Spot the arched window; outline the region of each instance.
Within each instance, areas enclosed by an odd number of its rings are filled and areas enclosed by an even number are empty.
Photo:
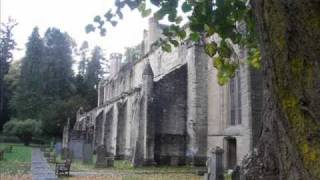
[[[230,117],[229,124],[230,125],[234,125],[241,124],[241,92],[240,75],[239,71],[236,71],[235,77],[233,77],[230,81],[229,85],[230,97],[230,112],[229,119]]]

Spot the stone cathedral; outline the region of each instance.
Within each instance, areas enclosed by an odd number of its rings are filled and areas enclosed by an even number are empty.
[[[234,78],[226,85],[222,86],[218,85],[216,77],[217,72],[212,65],[212,61],[204,52],[200,45],[186,43],[176,48],[170,53],[163,52],[160,48],[150,52],[149,46],[160,37],[162,26],[150,18],[149,23],[149,29],[144,32],[144,38],[142,44],[142,51],[145,55],[136,61],[123,63],[121,54],[114,53],[110,55],[111,65],[111,72],[109,77],[98,84],[98,106],[87,113],[80,109],[77,115],[77,120],[72,130],[70,139],[82,138],[96,150],[101,146],[105,151],[105,156],[129,160],[135,165],[161,164],[172,165],[190,164],[195,165],[204,165],[211,149],[218,146],[224,149],[224,160],[226,168],[232,169],[235,165],[240,164],[245,155],[252,151],[255,145],[256,139],[259,134],[258,127],[261,119],[262,99],[262,83],[261,72],[252,69],[245,64],[241,64]],[[237,56],[242,62],[246,57],[246,51],[238,47]]]

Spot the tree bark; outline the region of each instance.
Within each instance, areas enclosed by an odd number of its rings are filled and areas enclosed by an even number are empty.
[[[285,179],[296,180],[320,179],[320,0],[252,0],[252,4],[256,18],[263,64],[264,86],[264,92],[263,123],[258,145],[252,156],[244,162],[242,171],[244,179]]]

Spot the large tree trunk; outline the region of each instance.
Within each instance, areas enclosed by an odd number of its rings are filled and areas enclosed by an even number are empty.
[[[320,63],[320,0],[253,0],[252,3],[256,17],[262,55],[264,80],[264,90],[263,125],[258,145],[256,150],[251,159],[247,160],[244,165],[243,171],[245,179],[287,179],[292,180],[299,179],[303,180],[314,179],[320,179]]]

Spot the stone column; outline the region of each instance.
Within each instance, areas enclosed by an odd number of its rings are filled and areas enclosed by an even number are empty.
[[[101,81],[98,83],[97,93],[98,95],[98,101],[97,99],[98,103],[97,107],[98,105],[98,107],[103,104],[103,100],[104,102],[103,97],[104,92],[102,91],[103,87],[103,85]]]
[[[207,162],[208,173],[206,174],[205,179],[206,180],[224,180],[224,173],[223,156],[224,150],[219,147],[215,147],[217,148],[213,149]]]
[[[148,30],[149,28],[148,37],[148,43],[146,49],[147,51],[145,52],[149,52],[152,44],[158,40],[161,36],[161,29],[157,20],[153,17],[149,19],[149,21],[148,26],[149,24]]]
[[[122,54],[118,53],[111,53],[110,56],[110,64],[111,62],[110,71],[110,75],[111,77],[116,75],[119,71],[121,67]]]
[[[206,160],[207,148],[207,116],[208,108],[207,110],[208,102],[207,78],[208,70],[208,62],[209,58],[204,52],[202,47],[196,46],[192,46],[188,51],[187,60],[188,74],[187,101],[188,110],[187,117],[187,132],[188,136],[187,153],[187,161],[193,165],[204,165]]]
[[[154,123],[152,117],[152,112],[153,90],[153,77],[154,77],[152,69],[149,62],[147,62],[143,73],[143,83],[142,88],[143,98],[141,124],[140,128],[141,127],[142,128],[143,136],[141,139],[143,142],[143,157],[144,161],[143,164],[154,164],[154,142],[155,136]]]

